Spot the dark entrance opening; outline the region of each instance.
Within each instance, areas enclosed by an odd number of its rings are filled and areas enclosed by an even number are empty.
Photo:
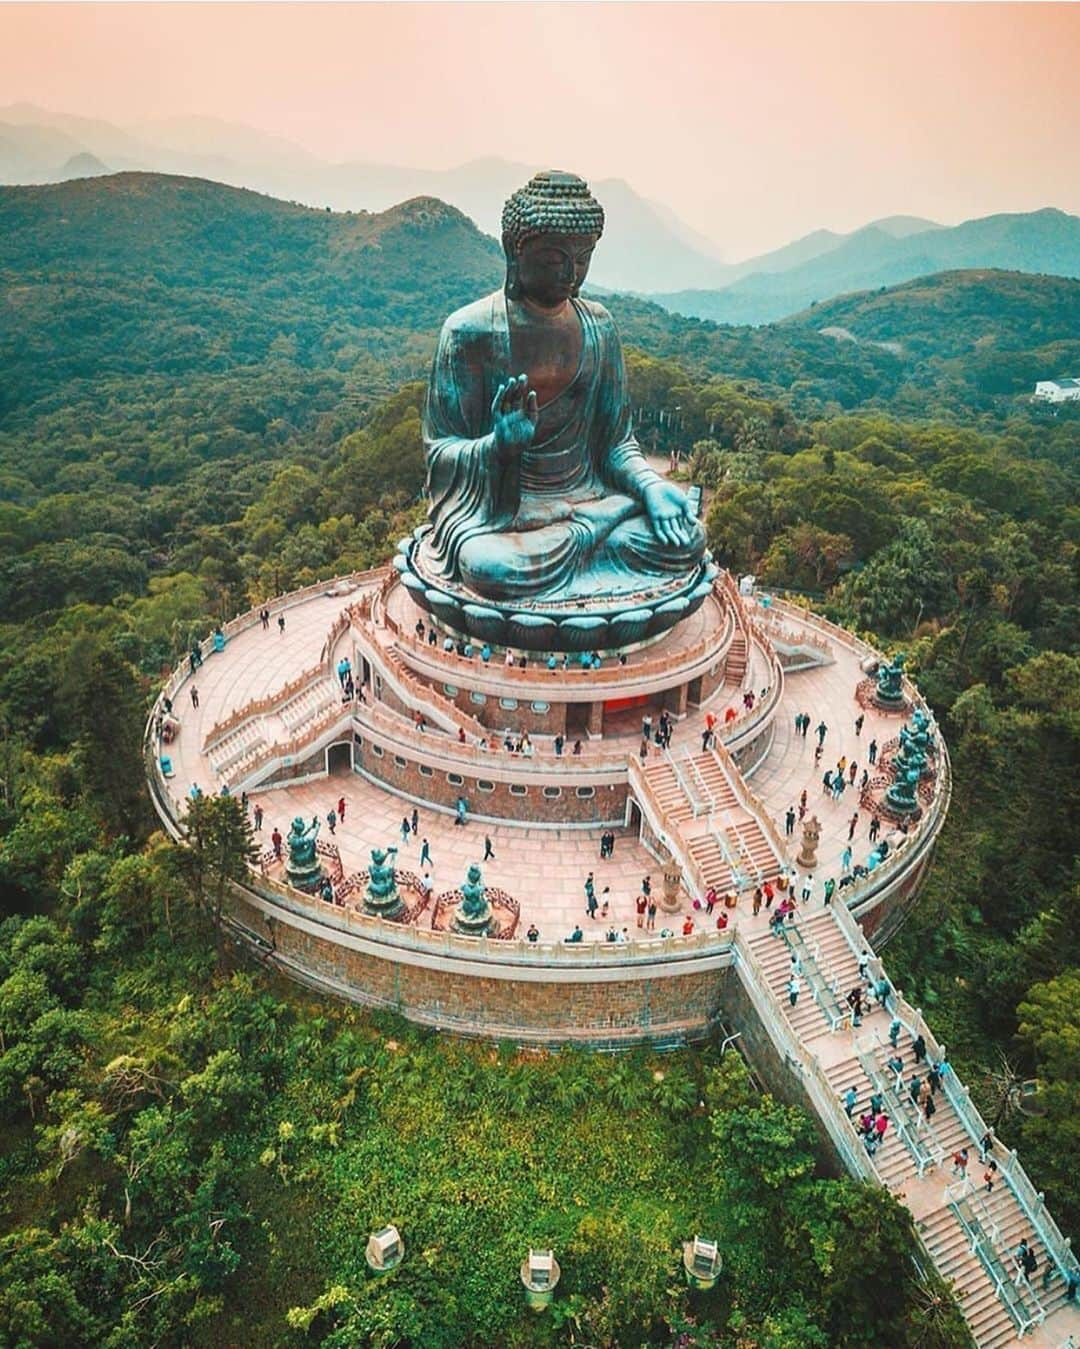
[[[699,706],[701,701],[702,682],[700,677],[690,681],[688,685],[687,700],[689,704]]]
[[[636,835],[640,837],[641,831],[642,816],[640,808],[636,801],[632,799],[629,801],[628,818],[628,827]]]
[[[352,769],[352,745],[347,742],[339,742],[327,747],[327,771],[330,776],[349,774]]]
[[[572,740],[587,738],[589,721],[589,711],[590,705],[586,703],[571,703],[567,705],[566,738]]]

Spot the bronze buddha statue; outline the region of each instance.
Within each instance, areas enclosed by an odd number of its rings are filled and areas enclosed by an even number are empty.
[[[579,294],[604,223],[603,211],[579,177],[551,170],[537,175],[507,201],[503,214],[503,245],[507,266],[505,288],[457,311],[443,325],[433,366],[424,420],[430,506],[428,523],[405,551],[414,596],[439,612],[439,602],[476,612],[456,625],[490,638],[526,645],[579,647],[587,630],[606,646],[668,626],[703,598],[704,533],[681,490],[650,468],[633,434],[621,347],[612,317],[602,305]],[[611,631],[610,621],[621,609],[636,612],[639,633],[631,622]],[[496,613],[520,617],[511,634],[499,634]],[[656,618],[656,609],[669,605],[669,624]],[[550,639],[572,617],[563,641]]]

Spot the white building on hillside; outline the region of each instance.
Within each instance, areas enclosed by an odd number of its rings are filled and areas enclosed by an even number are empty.
[[[1080,400],[1080,378],[1065,378],[1058,380],[1043,380],[1036,383],[1034,395],[1035,400],[1057,403],[1076,400]]]

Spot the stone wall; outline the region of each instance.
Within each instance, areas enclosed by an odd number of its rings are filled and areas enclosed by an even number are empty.
[[[628,1044],[657,1039],[682,1041],[702,1038],[720,1014],[727,970],[692,968],[664,977],[648,977],[586,981],[506,979],[461,973],[370,955],[334,941],[329,931],[326,937],[302,931],[280,918],[271,923],[239,887],[227,900],[229,915],[252,944],[257,940],[263,958],[280,966],[285,973],[321,991],[367,1005],[385,1007],[421,1023],[465,1035],[518,1040],[525,1043],[554,1044],[570,1041],[597,1045]]]
[[[471,814],[498,818],[555,825],[578,824],[621,824],[625,817],[628,786],[624,783],[579,788],[573,785],[545,788],[538,784],[510,784],[482,776],[483,769],[454,773],[420,764],[379,744],[378,738],[365,733],[356,737],[353,760],[357,769],[396,792],[452,809],[460,795],[466,796]],[[557,790],[559,796],[545,795]],[[478,784],[490,785],[490,791]]]

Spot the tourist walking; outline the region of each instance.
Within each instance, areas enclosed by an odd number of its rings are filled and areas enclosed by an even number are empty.
[[[790,1006],[794,1008],[796,1006],[800,990],[800,981],[798,975],[793,972],[787,982],[787,988]]]
[[[926,1056],[926,1044],[923,1036],[921,1033],[915,1037],[912,1043],[912,1047],[916,1062],[922,1062]]]
[[[827,734],[827,724],[822,720],[815,729],[818,737],[818,745],[822,747]]]
[[[338,799],[336,808],[339,822],[344,824],[346,809],[346,801],[343,796]]]
[[[277,826],[276,825],[271,835],[271,841],[275,858],[277,860],[281,860],[283,838]]]
[[[952,1161],[952,1174],[962,1180],[966,1175],[966,1171],[969,1159],[969,1152],[967,1147],[965,1146],[953,1154]]]
[[[852,859],[852,850],[849,843],[844,849],[841,856],[841,876],[847,876],[851,873]]]
[[[876,739],[872,739],[868,747],[868,759],[871,766],[875,766],[878,749],[878,745]]]
[[[644,928],[647,905],[646,899],[644,895],[639,894],[635,902],[636,916],[636,926],[640,929]]]
[[[865,721],[865,715],[861,713],[855,720],[854,724],[856,737],[859,737]]]
[[[850,818],[848,832],[848,842],[852,841],[858,824],[859,816],[859,812],[856,810]]]
[[[598,903],[596,897],[593,873],[589,872],[584,885],[587,915],[591,919],[595,919]]]
[[[199,693],[196,686],[192,685],[190,692],[190,696],[193,708],[198,709],[199,705]]]
[[[270,621],[270,613],[268,609],[264,607],[260,612],[260,619],[263,630],[268,630]]]
[[[485,835],[484,844],[484,853],[482,861],[495,860],[495,857],[490,836]]]
[[[332,808],[327,812],[326,821],[331,835],[336,833],[337,815],[334,809]]]
[[[814,886],[814,879],[812,874],[807,874],[804,878],[801,891],[801,899],[804,904],[810,903],[812,897]]]
[[[796,812],[794,806],[790,806],[785,817],[785,832],[788,837],[793,835],[796,818]]]
[[[411,813],[410,822],[410,827],[411,833],[415,836],[418,830],[418,822],[419,820],[418,809],[414,807]]]
[[[400,828],[401,832],[402,842],[406,844],[409,840],[411,832],[409,817],[403,817]]]
[[[849,1087],[843,1098],[843,1102],[846,1115],[850,1120],[853,1116],[853,1112],[858,1099],[855,1087]]]
[[[257,803],[253,807],[254,827],[257,832],[261,831],[263,822],[264,812],[262,806]]]
[[[869,839],[871,843],[876,842],[880,832],[880,818],[875,814],[872,818],[869,830]]]
[[[425,836],[422,840],[419,866],[433,866],[433,861],[431,855],[428,839]]]
[[[278,615],[277,623],[280,635],[284,636],[286,625],[286,619],[284,613]]]
[[[647,905],[647,931],[654,931],[657,910],[657,903],[650,898]]]

